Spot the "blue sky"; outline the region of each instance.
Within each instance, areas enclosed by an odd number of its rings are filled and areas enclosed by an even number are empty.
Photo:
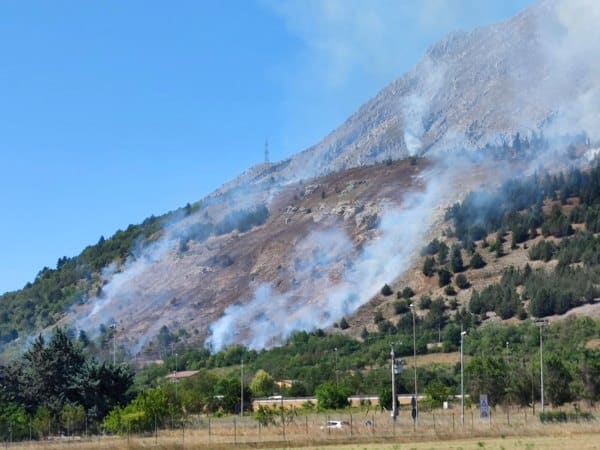
[[[0,120],[0,293],[20,288],[44,266],[54,267],[59,256],[76,256],[84,247],[129,225],[197,200],[249,167],[262,161],[265,137],[269,142],[272,160],[280,160],[317,142],[383,87],[416,63],[427,47],[449,31],[470,29],[510,17],[532,1],[424,0],[183,1],[173,2],[105,0],[101,2],[56,0],[52,2],[8,0],[0,3]]]

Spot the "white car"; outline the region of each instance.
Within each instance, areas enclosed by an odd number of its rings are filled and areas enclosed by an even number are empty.
[[[348,421],[330,420],[331,421],[327,421],[326,425],[322,426],[321,425],[321,429],[342,429],[350,426],[350,424]]]

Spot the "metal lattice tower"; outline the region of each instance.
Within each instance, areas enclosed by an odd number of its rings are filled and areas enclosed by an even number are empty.
[[[269,154],[268,141],[269,140],[265,139],[264,160],[265,163],[269,163]]]

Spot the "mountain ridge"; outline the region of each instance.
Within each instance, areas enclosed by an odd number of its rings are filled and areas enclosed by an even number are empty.
[[[383,283],[391,282],[411,266],[411,259],[447,204],[484,182],[498,185],[530,150],[543,140],[549,147],[558,136],[583,136],[589,151],[595,130],[580,127],[595,116],[583,107],[594,103],[594,71],[582,63],[555,77],[550,69],[557,62],[570,61],[561,54],[548,54],[548,40],[564,15],[565,1],[547,0],[534,5],[509,20],[467,32],[451,33],[430,47],[421,61],[411,70],[387,86],[317,144],[285,160],[254,166],[195,204],[159,218],[160,230],[152,223],[118,248],[113,269],[93,272],[85,271],[71,284],[61,284],[54,294],[72,306],[67,314],[46,306],[44,318],[31,324],[35,329],[56,323],[90,331],[114,321],[121,331],[121,344],[137,351],[149,343],[164,325],[184,331],[197,341],[214,335],[217,328],[229,332],[238,320],[250,318],[276,331],[259,338],[257,346],[269,346],[281,341],[294,329],[323,327],[367,304]],[[480,159],[478,149],[500,155],[506,163]],[[4,317],[2,336],[15,338],[9,315]],[[251,209],[261,205],[268,209],[269,216],[258,222]],[[38,295],[49,301],[51,292],[40,292],[22,301],[34,306]],[[531,153],[529,157],[552,164],[549,154]],[[279,301],[285,308],[260,309]],[[280,323],[294,316],[290,330]],[[389,269],[385,257],[397,262],[397,267]],[[308,269],[321,266],[325,277]],[[579,83],[563,88],[574,75]],[[421,220],[416,224],[408,218],[411,213]],[[146,244],[136,250],[135,238]],[[570,36],[565,48],[578,41]],[[462,154],[474,160],[460,163]],[[396,242],[401,239],[411,243],[403,247]],[[245,314],[248,304],[253,308],[250,316]],[[226,338],[217,347],[232,343]],[[532,163],[518,169],[530,170]]]

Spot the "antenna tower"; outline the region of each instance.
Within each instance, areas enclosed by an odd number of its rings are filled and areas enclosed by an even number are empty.
[[[265,139],[264,160],[265,163],[269,163],[269,154],[268,141],[269,140]]]

